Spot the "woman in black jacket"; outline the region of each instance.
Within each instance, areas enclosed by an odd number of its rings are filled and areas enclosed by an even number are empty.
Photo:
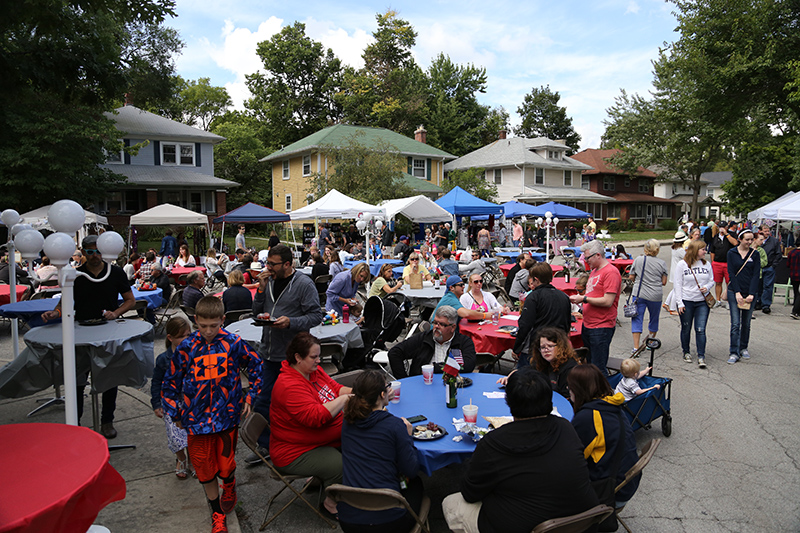
[[[252,309],[252,301],[253,297],[250,289],[243,287],[244,281],[244,276],[240,270],[232,270],[228,277],[228,283],[229,287],[222,293],[222,299],[226,313],[230,311],[247,310]]]

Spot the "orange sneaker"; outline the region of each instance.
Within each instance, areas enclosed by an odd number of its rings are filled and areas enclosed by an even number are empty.
[[[235,508],[237,501],[236,483],[235,480],[229,483],[222,483],[223,492],[220,499],[222,511],[226,514],[230,513]]]
[[[222,513],[213,512],[212,515],[212,533],[228,533],[228,530],[226,522],[226,515]]]

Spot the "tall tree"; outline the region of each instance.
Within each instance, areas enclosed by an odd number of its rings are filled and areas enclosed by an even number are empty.
[[[522,119],[519,127],[514,130],[517,135],[529,138],[540,137],[546,137],[553,140],[565,140],[567,145],[570,149],[569,154],[577,150],[582,137],[574,130],[571,117],[567,116],[566,108],[559,106],[560,94],[551,90],[548,84],[539,88],[533,88],[530,94],[525,95],[522,105],[516,110]]]
[[[449,172],[445,178],[442,187],[445,194],[457,186],[458,186],[477,197],[490,202],[495,202],[497,197],[497,188],[495,184],[486,180],[485,172],[485,168],[470,168]]]
[[[188,124],[198,126],[208,131],[211,124],[214,119],[224,114],[233,103],[226,89],[222,87],[211,86],[209,78],[201,78],[196,81],[189,81],[187,85],[180,93],[180,99],[183,110],[183,121]]]
[[[265,72],[259,72],[246,76],[246,83],[253,96],[244,105],[263,125],[263,140],[267,146],[274,148],[289,144],[307,136],[339,119],[341,115],[340,107],[333,96],[341,90],[342,78],[341,62],[330,49],[325,50],[322,45],[306,36],[304,23],[295,22],[292,26],[287,26],[269,40],[258,44],[257,52],[263,63]]]
[[[210,128],[212,132],[225,137],[224,141],[215,146],[214,152],[215,160],[215,176],[237,182],[240,186],[231,189],[226,199],[229,210],[252,201],[272,208],[271,185],[271,166],[260,162],[269,152],[259,138],[259,127],[254,119],[234,111],[215,120]]]

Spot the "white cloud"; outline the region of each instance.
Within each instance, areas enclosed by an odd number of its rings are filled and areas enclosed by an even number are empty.
[[[374,41],[373,35],[362,29],[357,29],[350,33],[341,27],[337,27],[330,21],[319,21],[309,18],[304,21],[306,25],[306,33],[310,38],[323,44],[326,49],[330,48],[343,63],[357,69],[363,67],[364,62],[361,56],[365,48]]]
[[[631,0],[629,3],[625,12],[625,14],[631,13],[633,14],[637,14],[641,8],[635,0]]]

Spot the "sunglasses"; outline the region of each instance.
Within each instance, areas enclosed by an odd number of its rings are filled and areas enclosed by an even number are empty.
[[[87,256],[98,255],[102,255],[100,251],[95,249],[85,249],[84,252]]]

